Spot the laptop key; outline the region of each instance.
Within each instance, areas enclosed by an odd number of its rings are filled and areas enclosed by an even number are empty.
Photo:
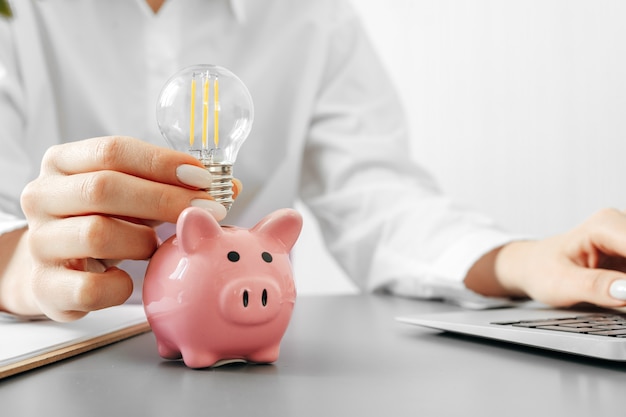
[[[588,333],[597,331],[598,330],[592,327],[571,327],[559,326],[550,325],[546,326],[537,326],[536,329],[551,330],[562,331],[576,333]]]
[[[555,320],[550,320],[524,321],[512,324],[513,326],[520,327],[532,327],[549,326],[555,325],[578,324],[584,324],[588,327],[587,321],[580,319],[559,319]]]
[[[614,330],[596,331],[590,332],[590,334],[599,335],[611,336],[626,335],[626,329],[622,329],[620,330]]]

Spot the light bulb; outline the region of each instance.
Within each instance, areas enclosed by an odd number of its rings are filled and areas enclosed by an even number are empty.
[[[214,199],[229,210],[233,202],[232,180],[233,166],[240,148],[250,132],[254,116],[254,110],[251,96],[245,84],[234,74],[225,68],[214,65],[195,65],[181,70],[173,75],[165,84],[158,97],[156,117],[160,131],[172,148],[186,152],[199,160],[212,175],[212,185],[207,190]]]

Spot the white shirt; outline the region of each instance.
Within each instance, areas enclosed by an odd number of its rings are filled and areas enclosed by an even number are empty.
[[[353,9],[342,0],[167,0],[156,16],[144,0],[13,0],[14,19],[0,21],[0,177],[6,179],[0,183],[0,231],[6,231],[23,224],[18,198],[23,187],[37,175],[43,152],[53,144],[112,134],[131,135],[167,147],[158,130],[155,118],[156,97],[166,80],[180,68],[199,63],[219,64],[236,73],[248,86],[255,104],[255,119],[249,139],[243,145],[233,172],[245,186],[226,219],[231,224],[250,226],[275,209],[291,206],[298,196],[318,218],[330,251],[361,289],[370,290],[385,288],[400,294],[422,297],[472,297],[461,283],[469,267],[483,254],[513,238],[497,229],[489,219],[454,206],[446,197],[442,196],[431,178],[409,159],[408,138],[403,112],[392,86]]]

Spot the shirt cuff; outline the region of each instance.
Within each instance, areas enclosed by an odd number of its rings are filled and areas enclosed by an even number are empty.
[[[0,235],[3,234],[8,233],[15,230],[23,228],[27,226],[27,221],[5,213],[0,213]]]
[[[445,250],[432,264],[425,276],[400,279],[395,280],[384,288],[395,295],[410,297],[439,299],[470,309],[479,309],[496,308],[518,304],[518,302],[507,298],[491,297],[486,297],[474,292],[466,287],[463,282],[470,268],[483,256],[489,252],[501,246],[516,240],[529,239],[525,236],[508,234],[496,229],[483,229],[466,235],[460,238]]]
[[[473,265],[483,256],[493,250],[513,241],[517,240],[528,239],[527,236],[512,235],[495,229],[483,229],[461,237],[455,242],[440,255],[433,265],[434,269],[438,272],[442,279],[452,282],[462,282]]]

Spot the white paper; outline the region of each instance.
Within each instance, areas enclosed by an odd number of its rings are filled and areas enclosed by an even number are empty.
[[[4,366],[48,352],[98,337],[138,324],[144,323],[146,319],[142,305],[123,305],[89,313],[86,317],[73,322],[65,323],[60,323],[48,320],[34,321],[21,321],[6,319],[0,319],[0,367]]]

